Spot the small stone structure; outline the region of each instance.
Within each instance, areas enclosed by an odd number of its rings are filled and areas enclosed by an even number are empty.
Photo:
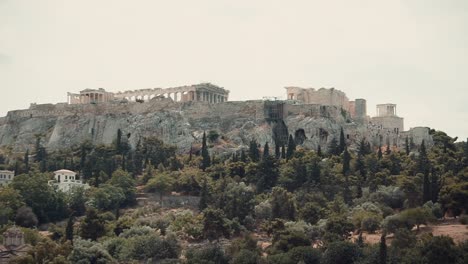
[[[396,104],[380,104],[378,105],[377,106],[377,116],[371,118],[371,123],[381,126],[383,128],[392,130],[397,133],[404,131],[404,119],[400,117],[397,116],[396,109]]]
[[[14,171],[4,170],[0,170],[0,187],[3,186],[5,186],[12,182],[14,177]]]
[[[54,172],[54,180],[49,181],[49,185],[53,186],[57,186],[58,190],[62,191],[63,192],[68,192],[70,191],[74,188],[82,187],[86,189],[89,188],[89,184],[83,184],[82,180],[77,180],[76,177],[76,173],[72,171],[64,169],[62,169]]]
[[[133,90],[126,90],[128,91],[114,93],[105,91],[103,88],[95,89],[85,89],[78,94],[72,93],[68,93],[68,98],[67,100],[68,104],[78,104],[101,103],[110,102],[115,100],[140,101],[148,101],[156,97],[170,98],[176,102],[202,101],[212,103],[219,103],[228,101],[229,91],[210,83],[203,83],[194,85],[169,88],[153,88]]]
[[[0,264],[5,264],[10,262],[11,258],[24,255],[31,249],[31,245],[25,244],[24,239],[24,233],[19,228],[15,226],[8,229],[4,232],[3,237],[3,245],[0,245]]]

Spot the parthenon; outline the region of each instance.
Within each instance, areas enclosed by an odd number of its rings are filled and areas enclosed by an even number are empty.
[[[114,93],[105,91],[103,88],[95,89],[85,89],[78,94],[72,93],[68,93],[68,98],[67,102],[70,104],[80,104],[99,103],[110,102],[116,100],[126,100],[135,102],[141,100],[146,101],[156,97],[161,97],[170,98],[177,102],[202,101],[212,103],[221,103],[228,100],[229,91],[210,83],[203,83],[194,85],[169,88],[154,88],[130,90]]]

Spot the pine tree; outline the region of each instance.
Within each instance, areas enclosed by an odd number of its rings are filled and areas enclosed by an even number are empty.
[[[385,231],[381,236],[380,244],[379,249],[379,263],[382,264],[386,264],[387,260],[387,249],[386,240],[386,236]]]
[[[406,155],[409,155],[410,153],[409,139],[408,136],[406,136],[405,141],[405,147]]]
[[[287,160],[291,159],[294,154],[294,153],[296,149],[296,145],[293,138],[291,134],[289,135],[288,146],[286,156]]]
[[[250,141],[249,148],[249,158],[250,158],[252,162],[258,162],[260,159],[260,153],[258,149],[258,145],[255,139],[253,139]]]
[[[203,171],[211,165],[211,161],[210,156],[208,151],[206,134],[204,131],[203,135],[202,144],[201,155],[202,153],[202,159],[201,168]]]
[[[338,155],[344,151],[346,146],[346,142],[344,134],[344,131],[342,127],[341,128],[340,132],[339,149],[339,153],[336,155]]]
[[[200,194],[199,206],[198,206],[200,211],[202,211],[209,206],[208,205],[209,192],[206,177],[203,181],[203,182]]]
[[[24,157],[25,171],[27,174],[29,171],[29,149],[27,149],[27,150]]]
[[[264,146],[263,158],[269,157],[269,146],[267,141]]]
[[[73,219],[73,215],[71,215],[68,220],[66,227],[65,234],[66,240],[73,241],[73,227],[74,223]]]

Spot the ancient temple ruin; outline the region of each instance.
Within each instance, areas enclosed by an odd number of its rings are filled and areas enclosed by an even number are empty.
[[[212,103],[220,103],[228,101],[229,91],[218,86],[208,83],[169,88],[154,88],[130,90],[115,93],[106,91],[102,88],[96,89],[85,89],[78,94],[74,93],[68,93],[68,104],[79,104],[102,103],[121,100],[134,102],[139,101],[148,101],[156,97],[170,98],[176,102],[202,101]]]
[[[404,119],[401,117],[397,116],[396,108],[396,104],[391,104],[387,103],[389,104],[378,104],[376,110],[377,116],[371,118],[371,123],[381,126],[383,128],[390,129],[397,133],[398,133],[404,130]]]

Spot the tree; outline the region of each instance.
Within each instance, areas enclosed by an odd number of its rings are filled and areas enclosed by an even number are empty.
[[[275,158],[278,159],[281,157],[281,152],[280,147],[278,143],[276,143],[275,146]]]
[[[386,240],[386,236],[385,231],[381,236],[381,238],[379,246],[379,256],[380,264],[384,264],[387,263],[387,249]]]
[[[208,207],[208,200],[210,195],[206,178],[205,179],[204,177],[201,191],[200,196],[199,206],[198,206],[200,211],[202,211],[206,208]]]
[[[430,166],[430,162],[427,156],[426,148],[425,145],[425,141],[423,140],[420,147],[418,161],[418,172],[425,174],[423,175],[428,175],[429,173]]]
[[[258,163],[258,167],[255,174],[256,178],[256,188],[258,193],[262,192],[271,188],[276,185],[277,180],[279,176],[278,164],[276,158],[269,156],[263,159]]]
[[[380,145],[379,144],[378,155],[378,159],[381,160],[383,156],[382,150],[382,146]]]
[[[69,219],[68,219],[65,232],[65,236],[66,240],[73,241],[74,229],[73,224],[74,226],[74,216],[72,215],[70,215]]]
[[[76,239],[74,242],[73,249],[68,258],[71,263],[113,263],[114,260],[107,250],[99,243],[87,240],[80,239]]]
[[[284,159],[286,158],[286,154],[285,145],[282,145],[281,150],[281,158]]]
[[[99,215],[98,214],[97,210],[91,207],[87,209],[85,217],[81,223],[80,226],[80,236],[85,239],[90,239],[94,241],[98,240],[97,239],[105,234],[105,222],[103,218]]]
[[[328,147],[328,152],[332,155],[339,155],[341,153],[338,145],[338,140],[337,142],[336,138],[333,138],[330,143]]]
[[[28,173],[29,171],[29,149],[27,149],[26,154],[25,152],[24,158],[25,172]]]
[[[225,220],[225,216],[222,210],[209,207],[203,211],[203,231],[204,237],[211,241],[217,240],[222,236],[229,236],[229,231],[226,225]]]
[[[294,153],[296,149],[296,144],[294,140],[292,135],[291,134],[289,135],[288,146],[286,156],[286,158],[287,160],[291,159],[294,154]]]
[[[166,173],[159,173],[153,179],[149,180],[148,184],[145,186],[145,190],[149,192],[158,192],[160,196],[160,202],[162,206],[163,200],[163,195],[167,194],[168,193],[172,190],[174,184],[174,180],[171,176]]]
[[[429,175],[425,174],[424,173],[423,180],[423,198],[422,202],[423,204],[427,202],[428,201],[432,200],[431,193],[431,186],[429,180]]]
[[[225,255],[223,249],[218,245],[209,245],[199,249],[189,249],[186,254],[187,264],[229,264],[229,258]]]
[[[406,136],[405,141],[405,147],[406,155],[409,155],[410,151],[409,139],[408,136]]]
[[[351,264],[355,262],[359,257],[361,253],[360,249],[357,245],[347,241],[338,241],[329,244],[322,257],[322,261],[319,263],[326,264]]]
[[[222,208],[229,219],[238,218],[241,223],[244,223],[245,218],[249,215],[254,211],[255,201],[255,196],[254,192],[251,187],[247,186],[243,181],[239,183],[229,183],[226,188],[224,198],[226,202]]]
[[[124,203],[126,199],[124,191],[119,187],[113,185],[107,184],[102,184],[100,187],[92,190],[91,199],[93,205],[97,208],[101,210],[115,210],[119,208]]]
[[[345,176],[349,174],[350,169],[350,165],[351,157],[349,152],[348,151],[346,145],[343,151],[343,168],[342,172]]]
[[[322,154],[321,147],[322,146],[318,145],[317,150],[317,155],[320,157],[322,157]]]
[[[422,263],[433,264],[448,264],[457,263],[458,257],[458,252],[454,242],[452,238],[447,236],[436,236],[431,238],[424,241],[421,248]]]
[[[211,165],[211,161],[208,150],[207,143],[206,133],[204,131],[202,141],[202,151],[201,149],[202,159],[201,168],[203,171]]]
[[[122,154],[122,133],[121,129],[118,129],[117,131],[116,148],[118,154]]]
[[[127,172],[120,169],[114,171],[111,178],[108,183],[114,186],[121,188],[125,196],[125,199],[121,205],[125,206],[126,205],[131,205],[135,203],[136,199],[136,185],[135,181]]]
[[[65,200],[65,194],[62,192],[55,191],[48,183],[49,178],[47,174],[31,173],[28,175],[24,174],[16,176],[11,184],[11,187],[17,190],[22,197],[26,205],[32,208],[40,223],[44,223],[50,221],[54,221],[62,219],[67,216]]]
[[[37,226],[38,222],[38,220],[36,216],[30,207],[24,206],[20,208],[19,208],[16,214],[16,216],[15,221],[17,225],[30,228]]]
[[[346,141],[343,128],[341,127],[340,131],[339,148],[339,152],[338,154],[343,152],[345,149],[347,145],[346,146]]]
[[[293,195],[284,189],[280,187],[275,187],[272,189],[271,198],[272,214],[273,218],[279,218],[293,220],[295,219],[295,211],[296,213]]]
[[[258,149],[258,145],[255,139],[253,139],[250,141],[249,148],[249,157],[252,162],[258,162],[260,159],[260,154]]]
[[[269,157],[269,146],[267,141],[264,146],[263,157],[263,158],[268,157]]]

